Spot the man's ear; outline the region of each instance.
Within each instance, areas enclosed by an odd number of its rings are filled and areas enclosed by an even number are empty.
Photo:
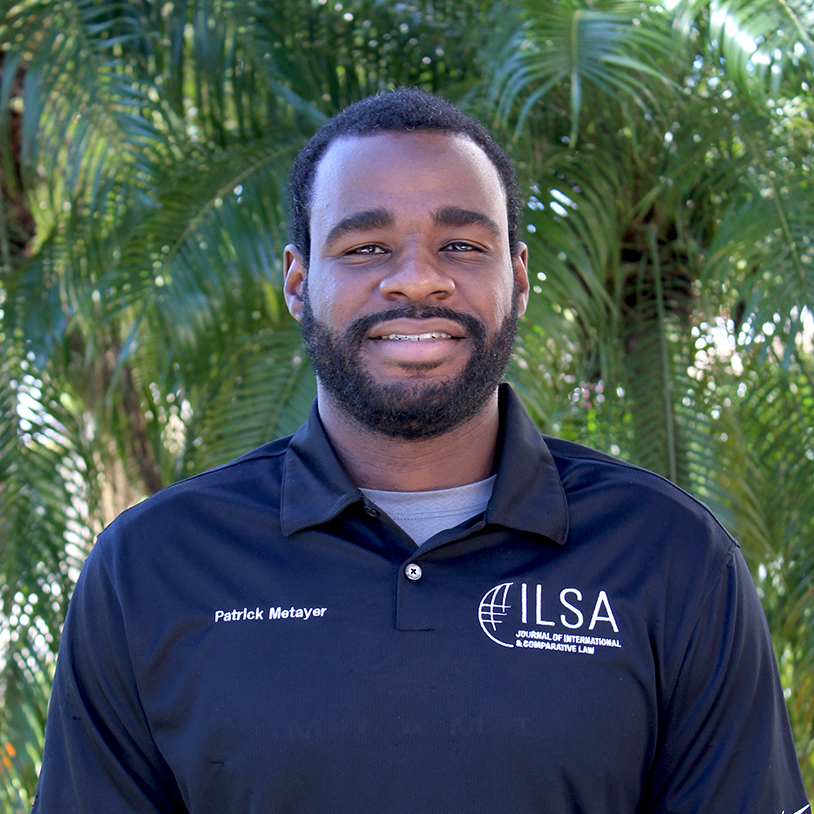
[[[302,320],[303,297],[306,273],[301,253],[297,247],[289,243],[285,248],[284,253],[284,295],[287,307],[292,316],[298,321]]]
[[[528,304],[530,286],[528,274],[528,246],[524,243],[519,241],[517,254],[513,259],[513,271],[517,285],[518,307],[518,313],[521,317],[525,312]]]

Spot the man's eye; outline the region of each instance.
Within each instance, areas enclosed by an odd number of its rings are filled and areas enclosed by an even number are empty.
[[[444,251],[461,252],[475,252],[479,251],[478,247],[468,242],[462,241],[454,241],[444,246]]]
[[[346,253],[348,254],[353,255],[370,255],[381,254],[385,252],[385,249],[381,246],[374,244],[367,244],[353,248]]]

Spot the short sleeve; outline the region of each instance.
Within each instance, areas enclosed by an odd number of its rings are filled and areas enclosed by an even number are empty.
[[[799,814],[808,811],[775,658],[765,618],[749,571],[739,549],[734,547],[732,556],[697,620],[674,685],[662,704],[660,734],[656,756],[649,774],[641,811],[663,814],[695,814],[699,812],[730,811],[742,814]]]
[[[44,757],[32,814],[137,814],[186,812],[174,776],[155,745],[140,700],[131,663],[120,605],[97,543],[84,566],[69,607],[58,656],[55,679],[47,719]]]

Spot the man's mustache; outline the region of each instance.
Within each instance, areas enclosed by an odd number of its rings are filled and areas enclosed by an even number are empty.
[[[368,314],[358,318],[349,325],[345,333],[345,338],[353,343],[361,344],[373,328],[381,323],[393,320],[404,319],[412,319],[417,320],[438,318],[448,320],[456,323],[464,328],[467,334],[477,341],[485,338],[486,332],[485,328],[479,320],[470,314],[463,314],[443,306],[435,305],[405,305],[395,307],[384,311]]]

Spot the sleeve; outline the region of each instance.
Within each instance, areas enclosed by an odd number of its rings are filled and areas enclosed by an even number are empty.
[[[153,739],[140,701],[130,657],[120,605],[97,544],[86,562],[71,600],[62,636],[47,720],[43,761],[32,814],[143,814],[187,812],[172,772],[163,759]]]
[[[662,704],[662,718],[656,756],[648,776],[643,811],[661,814],[697,814],[701,812],[737,812],[747,814],[803,814],[810,810],[801,778],[768,626],[751,577],[740,550],[736,546],[718,584],[709,597],[693,630],[672,689]]]

